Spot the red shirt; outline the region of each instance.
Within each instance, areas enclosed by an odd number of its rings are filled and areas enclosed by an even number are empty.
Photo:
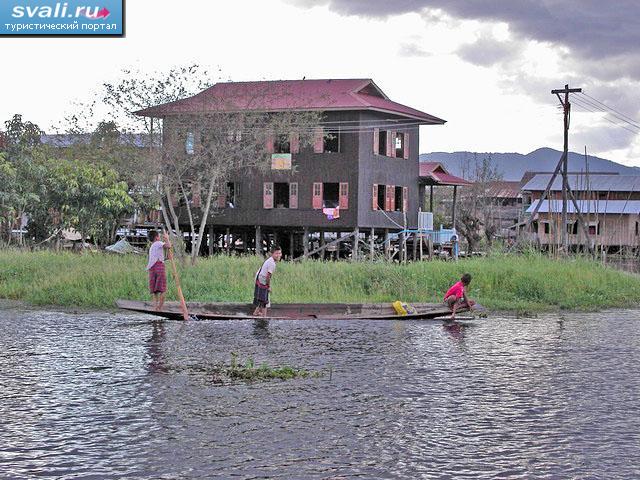
[[[446,300],[449,296],[455,295],[455,298],[458,299],[463,297],[464,290],[464,286],[462,282],[463,281],[459,281],[456,283],[451,287],[450,288],[445,295],[444,299]]]

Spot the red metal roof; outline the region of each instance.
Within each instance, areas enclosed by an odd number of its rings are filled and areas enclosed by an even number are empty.
[[[470,182],[462,178],[449,174],[444,165],[438,162],[420,162],[420,178],[428,181],[429,184],[444,186],[462,186],[471,185],[472,182]]]
[[[520,187],[520,181],[493,181],[487,183],[487,189],[485,194],[487,198],[515,199],[521,197],[522,195]]]
[[[189,113],[203,113],[217,111],[263,111],[314,110],[330,111],[339,110],[369,110],[378,111],[413,119],[425,124],[445,124],[444,120],[404,105],[391,101],[375,84],[371,79],[330,79],[326,80],[296,80],[218,83],[207,89],[191,97],[137,111],[137,116],[162,117],[170,115]]]

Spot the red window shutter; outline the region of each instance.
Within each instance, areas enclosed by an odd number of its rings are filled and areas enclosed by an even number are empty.
[[[373,153],[375,154],[379,154],[379,128],[374,128],[373,135]]]
[[[266,146],[265,146],[267,153],[271,154],[274,153],[275,149],[274,143],[275,141],[275,137],[273,133],[269,133],[267,137],[266,142]]]
[[[405,132],[403,138],[403,150],[404,156],[403,154],[404,159],[409,159],[409,132]]]
[[[339,184],[339,208],[343,210],[348,208],[349,183],[345,182]]]
[[[294,182],[289,184],[289,208],[292,209],[297,209],[298,207],[298,182]]]
[[[314,130],[314,153],[323,153],[324,149],[324,132],[322,127],[316,127]]]
[[[403,205],[402,206],[402,211],[406,213],[407,211],[408,213],[408,187],[403,187],[402,194]]]
[[[273,182],[264,182],[263,189],[263,208],[268,209],[273,209],[273,190],[274,186]]]
[[[201,190],[200,183],[196,182],[192,184],[192,204],[194,208],[200,208],[201,204]]]
[[[378,210],[378,185],[374,183],[372,191],[372,209],[374,210]]]
[[[385,185],[387,186],[384,186],[385,190],[385,202],[384,209],[385,211],[389,211],[390,209],[390,201],[389,196],[390,198],[390,192],[391,188],[389,185]]]
[[[224,209],[226,206],[227,195],[226,194],[226,185],[221,185],[218,189],[218,194],[216,202],[217,204],[218,209]]]
[[[323,184],[322,183],[313,183],[312,207],[314,209],[322,209]]]
[[[298,133],[294,132],[290,134],[290,150],[291,154],[295,154],[299,153],[300,145],[300,138]]]
[[[390,155],[391,157],[395,157],[396,155],[396,133],[395,131],[391,131],[391,135],[390,142],[391,146]]]
[[[395,187],[396,186],[392,185],[387,187],[387,191],[389,195],[389,211],[395,211]]]
[[[391,157],[392,155],[392,143],[391,138],[392,132],[390,131],[386,131],[386,156]]]

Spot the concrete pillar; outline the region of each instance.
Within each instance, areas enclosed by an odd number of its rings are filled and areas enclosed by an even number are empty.
[[[303,232],[303,252],[305,256],[309,253],[309,232],[308,227],[304,227]]]
[[[375,259],[375,229],[371,228],[369,243],[370,243],[370,257],[372,261]]]
[[[262,250],[262,239],[261,228],[260,226],[256,226],[255,233],[255,254],[257,255],[261,255],[261,257],[263,253]]]
[[[456,212],[457,192],[457,186],[454,186],[453,194],[452,213],[452,228],[455,228],[456,222]]]
[[[359,229],[357,226],[354,231],[353,240],[352,259],[356,261],[359,259],[359,252],[358,254],[359,246]]]
[[[385,259],[387,260],[389,259],[390,251],[390,240],[389,229],[385,229],[384,232],[384,251]]]

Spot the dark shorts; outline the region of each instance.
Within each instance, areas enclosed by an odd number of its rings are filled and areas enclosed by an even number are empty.
[[[167,289],[165,266],[163,262],[156,262],[149,271],[149,289],[152,294],[164,293]]]
[[[268,288],[261,288],[256,281],[254,292],[254,296],[253,305],[260,308],[266,308],[269,303],[269,292]]]
[[[453,295],[451,295],[444,300],[444,302],[451,310],[455,304],[457,304],[461,306],[465,304],[464,297],[461,297],[457,298]]]

